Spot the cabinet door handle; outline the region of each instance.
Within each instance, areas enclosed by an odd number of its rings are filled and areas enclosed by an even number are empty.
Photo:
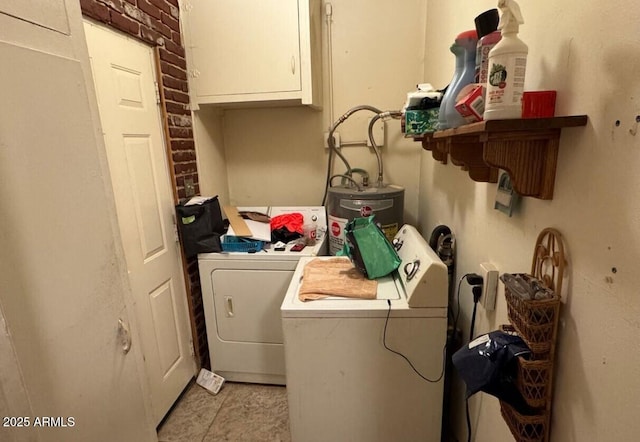
[[[233,307],[233,303],[232,298],[231,296],[227,296],[225,297],[225,301],[226,313],[227,317],[232,317],[234,316]]]
[[[291,70],[293,75],[295,75],[296,71],[296,61],[295,56],[292,56],[291,59]]]

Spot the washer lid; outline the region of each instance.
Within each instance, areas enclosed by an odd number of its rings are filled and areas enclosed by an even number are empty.
[[[397,273],[378,279],[378,294],[376,299],[361,299],[338,297],[329,297],[324,299],[308,301],[301,301],[298,297],[304,266],[313,259],[335,259],[335,257],[303,257],[298,264],[295,271],[281,307],[281,318],[316,318],[343,317],[347,318],[386,317],[391,304],[391,317],[446,317],[446,309],[413,309],[409,308],[403,286]]]

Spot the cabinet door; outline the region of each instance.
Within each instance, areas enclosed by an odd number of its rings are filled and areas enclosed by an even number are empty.
[[[192,58],[191,72],[194,77],[195,92],[197,97],[257,94],[301,91],[300,70],[300,53],[298,13],[298,0],[191,0],[192,7],[189,13],[190,50]]]

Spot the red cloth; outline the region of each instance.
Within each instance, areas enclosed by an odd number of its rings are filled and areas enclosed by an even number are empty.
[[[279,215],[271,218],[270,225],[271,231],[273,231],[284,227],[291,232],[297,232],[303,235],[304,231],[303,228],[304,218],[301,213],[291,213],[287,214]]]

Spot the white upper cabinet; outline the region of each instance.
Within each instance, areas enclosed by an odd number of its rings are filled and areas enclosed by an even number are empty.
[[[280,103],[284,105],[297,104],[321,106],[321,9],[320,0],[184,0],[182,20],[185,40],[191,96],[194,104],[211,104],[226,105],[244,103]]]

